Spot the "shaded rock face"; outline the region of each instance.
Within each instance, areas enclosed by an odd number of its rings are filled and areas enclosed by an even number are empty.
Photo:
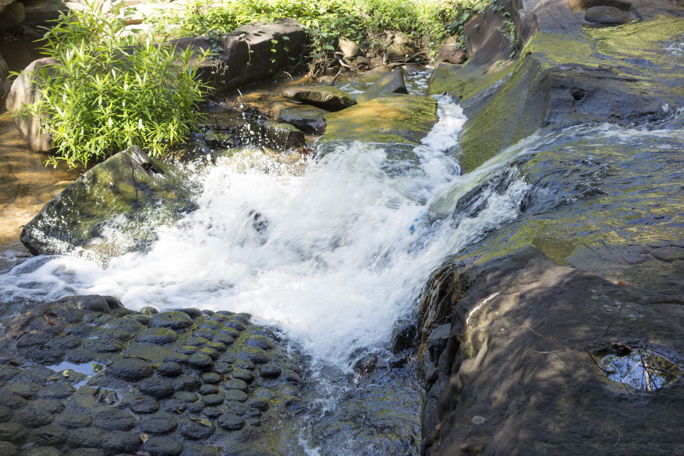
[[[408,92],[404,79],[403,71],[401,68],[383,74],[378,80],[359,97],[358,101],[363,102],[375,98],[383,96],[391,96],[394,94],[407,94]]]
[[[557,265],[534,249],[527,249],[510,256],[469,266],[448,265],[434,275],[422,304],[421,346],[428,391],[423,415],[425,455],[505,454],[540,454],[569,455],[617,453],[627,455],[676,453],[684,443],[683,436],[672,432],[684,402],[681,374],[684,351],[679,329],[684,321],[684,311],[681,306],[666,304],[646,305],[647,299],[633,288],[613,284],[595,275]],[[623,356],[638,348],[655,351],[670,360],[675,367],[663,389],[640,391],[610,379],[600,365],[607,353]],[[660,374],[652,373],[654,383]]]
[[[16,126],[21,134],[26,140],[30,148],[35,151],[40,151],[44,152],[50,150],[52,146],[52,140],[51,136],[41,131],[41,119],[25,112],[26,107],[37,102],[40,96],[40,94],[33,80],[38,72],[42,71],[41,68],[48,67],[58,62],[54,59],[50,58],[43,58],[33,62],[15,79],[7,96],[6,104],[7,110],[11,112],[14,116]]]
[[[161,223],[170,223],[196,207],[190,198],[191,192],[188,181],[176,166],[150,158],[141,150],[135,146],[115,155],[86,172],[43,208],[39,214],[24,227],[20,240],[34,254],[60,254],[78,251],[88,251],[100,258],[123,253],[129,250],[144,248],[152,239],[153,227],[147,226],[151,220]],[[119,232],[126,234],[127,239],[107,239],[108,226],[115,226]]]
[[[627,12],[613,6],[602,5],[600,6],[594,6],[587,9],[585,13],[585,20],[592,23],[600,25],[617,25],[626,23],[632,21],[634,18]]]
[[[113,454],[188,455],[252,454],[263,452],[288,453],[290,435],[280,435],[278,429],[294,415],[290,410],[299,402],[301,379],[294,356],[287,353],[277,338],[269,329],[251,324],[247,314],[201,312],[195,309],[156,313],[152,308],[143,313],[125,310],[115,298],[96,296],[80,296],[49,303],[4,305],[1,320],[6,331],[0,339],[3,353],[13,353],[0,364],[0,449],[13,449],[28,445],[44,447],[45,454]]]
[[[385,147],[390,158],[411,158],[412,150],[429,131],[437,120],[436,113],[436,101],[430,97],[407,95],[397,95],[376,98],[360,103],[344,110],[326,116],[326,133],[318,143],[318,152],[323,155],[331,152],[338,146],[342,144],[349,144],[356,141],[365,144]]]
[[[0,104],[4,101],[5,97],[9,91],[10,85],[9,80],[8,82],[9,70],[7,64],[0,54]]]
[[[294,64],[301,58],[306,32],[300,24],[290,19],[282,19],[273,23],[246,25],[220,38],[217,42],[205,37],[184,39],[174,42],[179,49],[190,48],[197,51],[213,51],[214,57],[197,66],[201,79],[208,83],[220,93],[234,88],[245,83],[266,79],[276,74],[276,72]]]
[[[3,8],[0,12],[0,31],[10,31],[17,28],[23,24],[25,19],[25,9],[23,3],[19,2],[13,2]]]

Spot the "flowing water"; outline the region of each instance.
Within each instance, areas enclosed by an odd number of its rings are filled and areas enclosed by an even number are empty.
[[[227,159],[197,173],[199,209],[172,226],[157,227],[159,240],[146,252],[135,252],[110,259],[105,265],[77,256],[33,257],[0,277],[0,302],[20,299],[51,300],[74,294],[116,295],[130,309],[153,306],[160,310],[188,307],[251,313],[257,322],[275,326],[311,360],[312,401],[319,403],[299,426],[303,446],[309,454],[359,454],[359,445],[366,445],[357,433],[349,431],[344,444],[338,440],[327,450],[324,436],[341,422],[358,422],[358,426],[376,427],[400,440],[412,440],[411,447],[418,451],[421,390],[416,376],[390,376],[374,385],[358,385],[351,375],[353,364],[370,349],[378,349],[389,342],[396,320],[412,314],[428,274],[443,260],[514,217],[529,186],[501,160],[486,170],[463,176],[453,152],[465,119],[460,106],[445,96],[438,103],[439,121],[415,151],[421,162],[387,173],[387,151],[355,143],[322,158],[289,165],[274,162],[263,154],[242,154]],[[455,187],[470,190],[502,170],[507,168],[506,185],[484,191],[470,203],[479,208],[453,217],[437,217],[429,209],[444,193]],[[384,442],[380,453],[388,454],[391,443]],[[354,385],[354,397],[345,393]],[[391,423],[382,414],[392,415]]]

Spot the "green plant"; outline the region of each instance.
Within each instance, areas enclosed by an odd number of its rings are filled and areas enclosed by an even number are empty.
[[[123,20],[103,16],[95,4],[88,4],[84,10],[63,13],[44,37],[43,54],[57,60],[56,64],[43,67],[33,78],[41,94],[38,102],[28,108],[30,113],[43,119],[43,130],[52,136],[55,149],[49,163],[55,165],[62,160],[70,167],[85,165],[94,160],[99,160],[134,144],[142,147],[152,156],[163,155],[171,146],[181,143],[189,134],[200,119],[197,105],[204,97],[207,87],[197,79],[192,59],[205,59],[206,55],[194,55],[188,50],[180,51],[168,44],[154,44],[148,39],[140,43],[124,34]]]

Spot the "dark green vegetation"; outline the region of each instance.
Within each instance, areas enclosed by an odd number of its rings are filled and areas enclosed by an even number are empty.
[[[227,33],[244,24],[258,21],[266,22],[285,17],[292,18],[303,24],[310,35],[310,57],[314,68],[322,67],[321,63],[332,62],[339,38],[346,38],[358,42],[367,50],[383,46],[382,37],[387,31],[397,31],[405,33],[425,52],[431,52],[436,44],[450,34],[462,32],[465,21],[486,8],[492,0],[341,0],[228,0],[217,6],[215,2],[200,0],[190,4],[184,14],[168,13],[158,18],[160,32],[175,36],[220,35]]]
[[[206,87],[196,78],[196,72],[190,64],[191,58],[196,57],[189,49],[179,53],[170,45],[156,44],[148,40],[141,42],[123,34],[124,20],[104,16],[93,5],[83,11],[71,11],[63,15],[44,36],[44,54],[55,59],[58,63],[45,67],[35,76],[41,95],[38,102],[29,108],[30,114],[42,117],[44,131],[52,136],[55,150],[49,162],[53,164],[63,160],[71,168],[102,159],[132,145],[142,146],[151,156],[161,156],[170,147],[183,142],[201,117],[196,105],[203,99]]]

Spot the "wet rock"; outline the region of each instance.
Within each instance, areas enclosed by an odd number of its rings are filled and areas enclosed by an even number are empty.
[[[221,376],[215,373],[211,372],[206,372],[208,373],[203,373],[201,376],[201,380],[206,383],[211,384],[216,384],[220,382],[221,380]]]
[[[19,454],[18,449],[17,451],[17,446],[9,442],[5,441],[0,441],[0,454],[7,456],[15,456]]]
[[[146,329],[137,335],[136,340],[144,343],[159,344],[161,345],[171,343],[176,341],[178,337],[175,331],[171,329],[167,328],[158,328],[152,328]]]
[[[53,424],[44,426],[31,430],[30,439],[40,445],[53,446],[58,446],[66,442],[68,433],[69,431],[65,428],[61,426]]]
[[[21,424],[17,422],[8,422],[4,423],[0,423],[0,441],[15,442],[20,442],[26,438],[28,434],[27,429]]]
[[[46,409],[42,408],[38,405],[31,402],[30,404],[16,412],[14,418],[18,422],[32,429],[49,424],[53,421],[53,413]]]
[[[274,379],[280,376],[282,371],[281,368],[276,365],[272,364],[265,364],[259,368],[259,373],[261,377],[268,379]]]
[[[128,405],[131,410],[132,411],[137,414],[146,414],[153,413],[159,410],[160,405],[158,401],[154,398],[149,396],[134,396],[129,400]]]
[[[71,429],[76,428],[84,428],[90,426],[92,422],[92,418],[90,415],[83,413],[79,413],[67,411],[59,415],[55,419],[55,424],[66,427]]]
[[[111,408],[107,408],[109,409],[96,413],[93,422],[93,426],[106,430],[113,430],[126,431],[131,429],[135,426],[136,422],[133,416],[129,413],[123,410]]]
[[[287,67],[299,59],[302,52],[306,34],[302,26],[292,19],[281,19],[275,22],[266,24],[252,24],[241,27],[229,34],[222,36],[217,42],[204,37],[184,39],[174,42],[179,50],[189,48],[195,51],[212,51],[212,57],[201,63],[196,63],[199,73],[199,77],[220,92],[237,87],[247,82],[252,82],[271,77],[278,71]]]
[[[13,410],[8,407],[4,406],[0,406],[0,422],[5,422],[10,420],[12,416],[13,412],[11,411]]]
[[[162,434],[170,432],[176,429],[178,423],[174,416],[168,413],[162,412],[146,416],[140,420],[140,427],[142,431],[155,434]]]
[[[369,145],[384,148],[388,153],[389,159],[404,160],[416,160],[413,149],[430,130],[436,121],[436,102],[433,98],[409,95],[396,95],[375,98],[358,104],[350,108],[326,116],[327,127],[326,133],[319,142],[317,150],[319,154],[323,155],[333,152],[337,147],[347,145],[357,141]]]
[[[181,175],[179,170],[168,163],[152,159],[136,146],[118,153],[89,170],[67,187],[54,199],[43,208],[39,214],[23,228],[21,240],[33,254],[61,254],[73,251],[88,251],[97,256],[106,257],[145,247],[156,236],[148,229],[150,217],[155,218],[155,223],[165,223],[175,220],[195,207],[190,198],[188,183]],[[114,245],[107,241],[103,229],[111,223],[121,227],[128,241],[121,241]]]
[[[187,361],[189,365],[198,369],[207,369],[211,367],[213,363],[212,359],[209,355],[202,353],[196,353],[189,356],[188,361]]]
[[[134,433],[119,431],[111,431],[104,434],[103,439],[100,446],[109,452],[130,454],[136,451],[141,444],[139,437]]]
[[[220,393],[214,393],[216,394],[212,394],[204,395],[202,398],[202,402],[207,406],[217,406],[223,403],[224,399],[224,395]]]
[[[244,391],[236,389],[229,389],[231,390],[226,390],[225,395],[224,393],[225,400],[232,401],[245,402],[248,398],[248,396]]]
[[[329,112],[314,106],[304,105],[300,105],[289,103],[276,103],[272,109],[273,118],[278,121],[290,124],[296,127],[307,134],[318,135],[323,134],[326,125],[324,118]]]
[[[22,456],[61,456],[62,452],[54,448],[46,446],[37,446],[29,449],[23,452],[22,451]]]
[[[108,373],[118,378],[134,381],[143,379],[152,375],[153,371],[151,364],[144,360],[137,358],[124,358],[114,361],[107,369]]]
[[[141,450],[148,453],[152,456],[178,456],[184,448],[181,443],[170,437],[150,437],[142,446]]]
[[[167,397],[172,396],[175,390],[173,383],[165,379],[157,377],[153,377],[141,381],[138,385],[138,389],[143,393],[158,399],[161,399]]]
[[[176,391],[194,391],[200,388],[201,384],[200,380],[196,377],[191,376],[187,375],[182,375],[177,377],[175,381],[175,387]]]
[[[393,94],[409,94],[404,81],[403,69],[400,68],[383,74],[365,93],[358,98],[359,103],[375,98],[385,96],[390,96]]]
[[[199,393],[203,395],[215,394],[219,391],[218,386],[215,385],[205,384],[200,387]]]
[[[347,108],[356,104],[356,100],[349,94],[338,88],[330,86],[301,86],[299,87],[289,87],[283,90],[282,94],[286,97],[330,111],[338,111]]]
[[[161,375],[169,377],[176,377],[182,373],[182,369],[181,365],[176,362],[166,361],[159,365],[156,371]]]
[[[377,355],[373,354],[369,354],[364,357],[356,362],[354,366],[354,370],[359,374],[363,376],[367,375],[375,371],[378,360]]]
[[[603,25],[618,25],[627,23],[632,21],[633,19],[630,13],[613,6],[603,5],[593,6],[585,10],[585,20],[594,24]]]
[[[222,428],[229,431],[234,431],[242,429],[245,425],[245,421],[239,416],[235,414],[231,413],[227,413],[220,416],[217,421],[218,425]]]
[[[188,391],[179,391],[173,396],[177,399],[186,402],[193,402],[197,401],[198,397],[196,393]]]
[[[651,253],[655,257],[660,260],[664,261],[671,262],[679,260],[684,260],[684,248],[680,247],[668,246],[670,247],[662,247],[654,249]]]
[[[105,432],[99,429],[91,427],[81,428],[72,430],[69,435],[67,441],[71,447],[98,448],[102,448],[102,442],[106,434]]]
[[[214,433],[215,429],[212,423],[205,418],[194,417],[192,416],[182,422],[180,426],[180,432],[185,438],[196,440],[205,439]]]
[[[189,315],[183,312],[174,311],[172,312],[164,312],[155,314],[151,316],[149,322],[150,326],[168,328],[175,330],[184,329],[192,325],[192,320]]]
[[[246,391],[248,387],[247,383],[245,381],[238,379],[233,379],[225,381],[220,385],[225,389],[228,390],[234,389],[244,391]]]
[[[104,456],[104,452],[102,450],[93,448],[81,448],[75,449],[70,451],[65,454],[65,456]]]

